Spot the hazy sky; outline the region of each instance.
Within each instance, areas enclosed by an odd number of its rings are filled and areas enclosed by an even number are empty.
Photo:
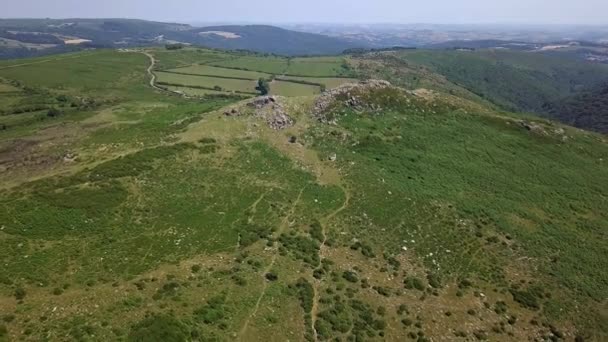
[[[0,0],[0,17],[48,17],[55,18],[78,17],[118,17],[187,22],[235,22],[278,23],[301,22],[334,23],[511,23],[568,24],[599,24],[608,25],[608,0],[16,0]]]

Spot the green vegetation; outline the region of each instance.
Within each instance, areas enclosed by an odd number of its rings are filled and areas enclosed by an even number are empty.
[[[156,341],[178,342],[188,340],[189,332],[185,325],[173,317],[166,315],[154,315],[144,319],[133,326],[128,336],[128,340],[133,342]]]
[[[43,340],[54,337],[77,340],[309,340],[434,340],[446,337],[527,339],[581,336],[603,341],[608,332],[601,302],[607,296],[604,228],[608,221],[604,191],[608,176],[604,163],[608,149],[604,137],[533,117],[499,111],[478,95],[412,62],[431,52],[376,53],[372,56],[291,58],[183,47],[177,50],[147,49],[156,59],[157,84],[176,82],[169,89],[201,93],[192,99],[149,86],[149,58],[140,53],[99,50],[0,69],[0,172],[3,178],[0,211],[0,298],[4,308],[0,333],[12,340]],[[305,80],[337,80],[389,73],[403,85],[433,85],[433,91],[409,91],[368,83],[341,93],[326,93],[327,108],[310,96],[331,85]],[[229,92],[247,88],[252,97],[259,77],[268,82],[270,94],[288,94],[260,111]],[[278,108],[294,122],[283,130],[268,126]],[[534,79],[548,70],[525,59],[519,65]],[[287,82],[280,77],[289,72],[309,73]],[[454,56],[457,52],[438,51],[439,59]],[[511,55],[495,71],[509,65],[518,56]]]
[[[481,51],[476,52],[446,51],[404,51],[397,54],[401,58],[406,61],[420,64],[428,67],[442,75],[455,84],[462,85],[476,94],[509,110],[543,112],[543,106],[575,93],[582,88],[590,88],[604,81],[608,75],[608,67],[600,64],[586,64],[567,58],[555,57],[539,54],[508,51]]]
[[[270,90],[270,86],[267,80],[263,78],[260,78],[257,83],[257,85],[255,89],[260,92],[260,95],[264,96],[269,94]]]
[[[159,85],[179,86],[188,87],[199,87],[203,89],[251,94],[255,93],[256,88],[255,81],[202,76],[187,75],[163,72],[157,72]]]
[[[354,72],[349,65],[346,59],[337,57],[316,57],[311,58],[294,58],[289,60],[289,64],[284,74],[292,76],[332,77],[343,76],[349,77],[354,76]]]
[[[270,74],[264,73],[247,71],[243,70],[221,68],[208,65],[200,65],[196,64],[191,66],[168,70],[166,72],[175,72],[173,73],[207,76],[247,79],[250,80],[256,80],[262,77],[266,78],[270,76]],[[204,63],[204,60],[200,61]]]
[[[291,82],[287,82],[275,80],[271,83],[270,88],[270,93],[278,95],[287,96],[303,96],[314,95],[320,93],[320,87],[315,85],[302,84]]]
[[[280,75],[285,73],[288,67],[288,58],[274,57],[252,56],[245,56],[243,57],[239,57],[223,61],[210,63],[210,65],[219,67],[260,72],[270,74]]]

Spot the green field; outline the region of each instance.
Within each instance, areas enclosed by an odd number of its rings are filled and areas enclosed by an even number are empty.
[[[315,85],[301,84],[291,82],[277,81],[273,81],[270,85],[270,93],[275,95],[288,96],[305,96],[312,95],[320,93],[320,87]]]
[[[226,93],[227,92],[207,89],[197,88],[186,87],[172,86],[167,86],[167,90],[168,89],[172,91],[177,91],[190,96],[195,96],[216,95],[225,95]]]
[[[192,64],[164,71],[160,70],[156,72],[161,85],[184,86],[179,90],[193,96],[207,95],[213,93],[217,94],[216,86],[220,87],[227,92],[236,91],[246,93],[255,93],[255,86],[254,82],[261,78],[269,79],[273,74],[292,73],[304,76],[280,76],[280,80],[271,83],[271,93],[284,96],[305,96],[319,94],[321,84],[329,89],[334,88],[342,84],[357,81],[353,78],[327,76],[353,75],[353,71],[344,67],[346,59],[339,57],[317,57],[288,59],[276,57],[225,55],[216,52],[192,51],[187,49],[183,51],[172,52],[179,57],[171,57],[171,53],[152,50],[151,53],[162,60],[178,60]],[[188,89],[187,86],[204,88],[194,88]],[[196,59],[197,55],[201,55],[201,59]]]
[[[354,78],[346,78],[324,77],[303,77],[285,76],[281,76],[280,79],[283,80],[304,81],[302,82],[321,84],[325,85],[327,89],[335,88],[343,84],[348,83],[356,83],[358,80]]]
[[[218,62],[211,62],[209,65],[228,68],[234,68],[238,69],[262,72],[264,73],[280,75],[286,72],[288,65],[288,61],[286,58],[274,57],[263,57],[245,56]]]
[[[6,84],[0,83],[0,93],[15,92],[16,92],[20,91],[20,89],[8,84]]]
[[[314,57],[312,58],[296,58],[290,59],[288,68],[285,73],[286,75],[299,76],[325,77],[346,76],[352,76],[353,73],[345,59],[337,57]]]
[[[219,61],[236,58],[236,57],[227,53],[212,50],[187,48],[178,51],[178,52],[159,49],[149,50],[154,54],[158,60],[157,68],[161,70],[166,70],[175,68],[188,66],[196,63],[203,64]]]
[[[121,81],[129,83],[134,75],[144,76],[146,57],[135,53],[118,53],[110,51],[93,54],[83,54],[66,59],[54,59],[47,62],[33,64],[6,69],[0,69],[0,76],[9,79],[18,79],[26,85],[56,88],[74,88],[93,91],[100,88],[106,88],[110,83],[120,86]]]
[[[186,97],[150,86],[150,59],[142,53],[99,50],[52,60],[20,60],[22,66],[0,70],[1,83],[12,85],[0,94],[0,341],[229,341],[432,341],[447,340],[470,341],[606,341],[608,334],[605,300],[608,296],[606,229],[608,218],[606,196],[608,145],[604,136],[529,115],[501,110],[468,88],[448,80],[455,75],[477,75],[479,68],[467,55],[460,65],[445,51],[398,54],[396,60],[380,54],[349,58],[349,72],[360,77],[391,75],[391,80],[410,89],[366,85],[333,92],[317,103],[320,86],[276,80],[270,83],[271,94],[285,95],[265,104],[249,105],[253,99],[228,95],[230,91],[255,92],[256,75],[287,67],[287,59],[192,49],[169,51],[147,48],[157,59],[157,85],[192,96]],[[343,57],[291,59],[307,75],[290,80],[324,83],[329,89],[354,80],[348,77],[319,77],[322,72],[335,72]],[[219,56],[227,68],[239,59],[255,72],[201,65]],[[448,77],[417,65],[440,62],[450,64]],[[220,77],[186,75],[160,71],[161,66],[215,75]],[[547,74],[546,66],[530,62],[526,66],[531,75]],[[586,63],[572,78],[589,79]],[[291,119],[282,130],[272,125],[286,116]],[[522,91],[544,93],[529,82]],[[510,64],[526,56],[509,56]],[[249,74],[251,80],[229,79]],[[504,63],[491,70],[502,74]],[[551,80],[568,78],[555,73]]]
[[[243,80],[212,77],[188,75],[184,75],[164,72],[156,72],[159,84],[180,85],[185,86],[204,87],[213,90],[214,87],[219,87],[223,90],[229,92],[233,91],[237,92],[250,93],[255,94],[256,81],[250,80]]]
[[[267,78],[271,75],[265,73],[255,72],[242,70],[230,69],[215,67],[206,65],[191,65],[191,66],[168,70],[170,72],[199,75],[241,78],[253,80],[257,80],[260,78]]]

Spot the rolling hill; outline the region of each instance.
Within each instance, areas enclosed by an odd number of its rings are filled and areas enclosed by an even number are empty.
[[[231,49],[245,49],[259,52],[286,55],[312,55],[335,54],[356,46],[341,39],[315,34],[292,31],[270,26],[257,25],[196,28],[188,25],[171,23],[165,23],[128,19],[0,19],[0,58],[11,58],[44,55],[93,47],[126,47],[156,44],[160,45],[176,43],[193,44],[212,48]]]
[[[139,49],[102,49],[40,58],[0,61],[0,270],[0,340],[181,341],[237,340],[248,341],[410,340],[573,341],[604,341],[608,338],[606,232],[608,205],[606,193],[608,147],[605,136],[530,115],[505,110],[497,99],[516,105],[510,84],[505,92],[494,83],[476,89],[473,80],[494,65],[497,74],[515,71],[515,56],[469,56],[470,79],[453,64],[458,55],[427,52],[384,52],[367,55],[288,58],[193,48],[174,50],[150,47]],[[533,76],[506,78],[533,93],[523,104],[534,106],[539,98],[569,92],[571,84],[557,84],[569,78],[590,85],[598,75],[580,74],[569,64],[560,75],[549,74],[557,63],[542,56],[516,64]],[[270,82],[270,92],[285,92],[271,97],[256,97],[253,79],[290,74]],[[174,85],[160,84],[169,78]]]

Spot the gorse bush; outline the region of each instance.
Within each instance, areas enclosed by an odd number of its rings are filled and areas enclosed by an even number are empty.
[[[172,316],[163,314],[158,314],[146,318],[132,326],[131,330],[128,336],[128,341],[133,342],[180,342],[187,341],[189,337],[189,330],[187,326]]]

